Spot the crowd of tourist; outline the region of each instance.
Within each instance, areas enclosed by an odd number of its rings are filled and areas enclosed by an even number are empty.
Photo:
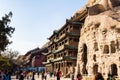
[[[0,70],[0,80],[11,80],[11,72],[9,70],[5,70],[5,71]]]
[[[116,80],[116,75],[115,75],[108,73],[108,75],[107,79],[105,79],[101,73],[100,72],[96,72],[98,73],[94,74],[94,76],[93,80],[112,80]],[[82,75],[81,74],[77,74],[77,79],[75,80],[82,80]],[[73,78],[73,80],[74,80],[74,79]]]
[[[42,71],[42,72],[29,71],[23,70],[24,71],[21,70],[19,71],[17,71],[13,74],[16,76],[16,79],[21,80],[35,80],[35,74],[38,75],[38,79],[40,74],[41,75],[41,79],[39,80],[48,80],[47,77],[48,73],[49,74],[51,78],[53,74],[49,72]],[[5,70],[7,71],[1,71],[0,69],[0,80],[11,80],[11,76],[13,73],[9,72],[11,71]],[[99,72],[95,74],[93,80],[105,80],[101,73],[100,74]],[[58,71],[53,75],[56,76],[56,80],[60,80],[60,79],[62,75],[62,73],[59,68]],[[82,80],[83,78],[81,74],[79,72],[76,77],[73,77],[74,75],[71,77],[71,80]],[[107,79],[108,80],[116,80],[115,77],[116,76],[109,73]]]

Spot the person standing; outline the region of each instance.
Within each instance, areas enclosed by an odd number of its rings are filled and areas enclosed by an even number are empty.
[[[37,72],[38,77],[39,79],[39,72]]]
[[[24,78],[23,71],[20,71],[19,76],[19,80],[24,80]]]
[[[44,72],[42,72],[41,77],[42,79],[40,80],[44,80]]]
[[[109,73],[108,76],[107,80],[116,80],[115,77],[116,76]]]
[[[35,80],[35,72],[33,70],[32,79],[33,80]]]
[[[104,80],[104,79],[101,73],[99,72],[95,74],[94,79],[95,80]]]
[[[71,80],[74,80],[74,76],[73,72],[70,72],[70,76]]]
[[[47,72],[45,72],[44,77],[45,80],[47,80]]]
[[[4,80],[11,80],[11,72],[10,71],[6,71],[5,73]]]
[[[58,68],[57,76],[57,80],[60,80],[61,74],[60,68],[59,70]]]
[[[82,80],[82,76],[79,72],[77,75],[77,80]]]
[[[0,71],[0,80],[4,80],[2,78],[2,71]]]
[[[20,78],[19,77],[19,73],[20,72],[16,71],[16,79]]]
[[[108,73],[108,75],[107,80],[112,80],[112,77],[110,73]]]

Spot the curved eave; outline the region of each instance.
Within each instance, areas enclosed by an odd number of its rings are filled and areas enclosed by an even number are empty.
[[[59,57],[61,58],[54,59],[51,61],[55,62],[63,60],[63,57]]]
[[[71,19],[74,21],[81,21],[86,18],[88,14],[88,10],[85,9],[79,13],[78,14],[75,18]]]
[[[77,57],[68,56],[64,56],[56,59],[51,60],[50,63],[59,62],[57,61],[66,60],[77,60]]]
[[[52,53],[52,51],[49,52],[44,54],[44,55],[48,55]]]
[[[45,64],[50,64],[50,62],[42,62],[42,64],[47,65]]]
[[[57,54],[59,52],[63,51],[65,49],[63,48],[59,50],[57,50],[54,52],[52,53]]]
[[[73,50],[78,50],[78,47],[77,47],[70,45],[64,45],[64,47],[63,48],[59,50],[56,50],[52,53],[57,54],[59,52],[60,52],[66,49]]]
[[[78,47],[77,47],[70,45],[65,45],[64,44],[65,48],[72,50],[78,50]]]
[[[77,60],[77,57],[68,56],[64,56],[63,59],[66,60]]]
[[[67,32],[67,35],[75,37],[80,37],[80,34],[76,33],[69,32],[68,34]]]
[[[80,34],[71,32],[66,32],[64,36],[58,40],[53,41],[56,43],[59,42],[68,36],[76,37],[80,37]]]

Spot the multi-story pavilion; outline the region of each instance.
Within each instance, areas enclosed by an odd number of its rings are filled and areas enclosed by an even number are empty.
[[[79,39],[80,35],[79,36],[80,32],[80,31],[82,24],[81,22],[73,22],[70,20],[66,20],[66,23],[65,24],[61,29],[53,31],[53,33],[49,38],[50,42],[49,40],[48,46],[49,44],[48,49],[48,53],[46,54],[47,60],[47,62],[44,62],[44,63],[46,67],[46,71],[52,72],[56,72],[58,68],[60,68],[64,76],[65,75],[66,75],[70,73],[70,72],[74,72],[74,69],[76,65],[78,46]]]

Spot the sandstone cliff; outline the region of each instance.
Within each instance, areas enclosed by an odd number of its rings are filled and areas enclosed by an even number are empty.
[[[113,75],[118,75],[116,76],[120,77],[120,69],[119,65],[120,59],[120,23],[120,0],[93,0],[89,0],[89,3],[86,5],[90,5],[89,10],[88,8],[88,13],[83,26],[81,30],[80,36],[78,49],[77,64],[77,72],[82,72],[80,73],[84,75],[84,74],[93,75],[98,72],[100,72],[105,76],[107,76],[108,73],[110,73]],[[92,5],[89,4],[91,3]],[[92,3],[90,2],[92,1]]]
[[[112,9],[104,12],[97,15],[88,15],[88,16],[85,21],[84,28],[86,30],[98,29],[102,31],[107,30],[108,31],[109,30],[113,30],[113,29],[118,31],[119,33],[120,31],[119,32],[120,28],[120,7],[116,7]]]
[[[87,5],[88,6],[92,6],[98,4],[99,4],[103,5],[105,9],[112,8],[120,5],[120,0],[88,0]]]

